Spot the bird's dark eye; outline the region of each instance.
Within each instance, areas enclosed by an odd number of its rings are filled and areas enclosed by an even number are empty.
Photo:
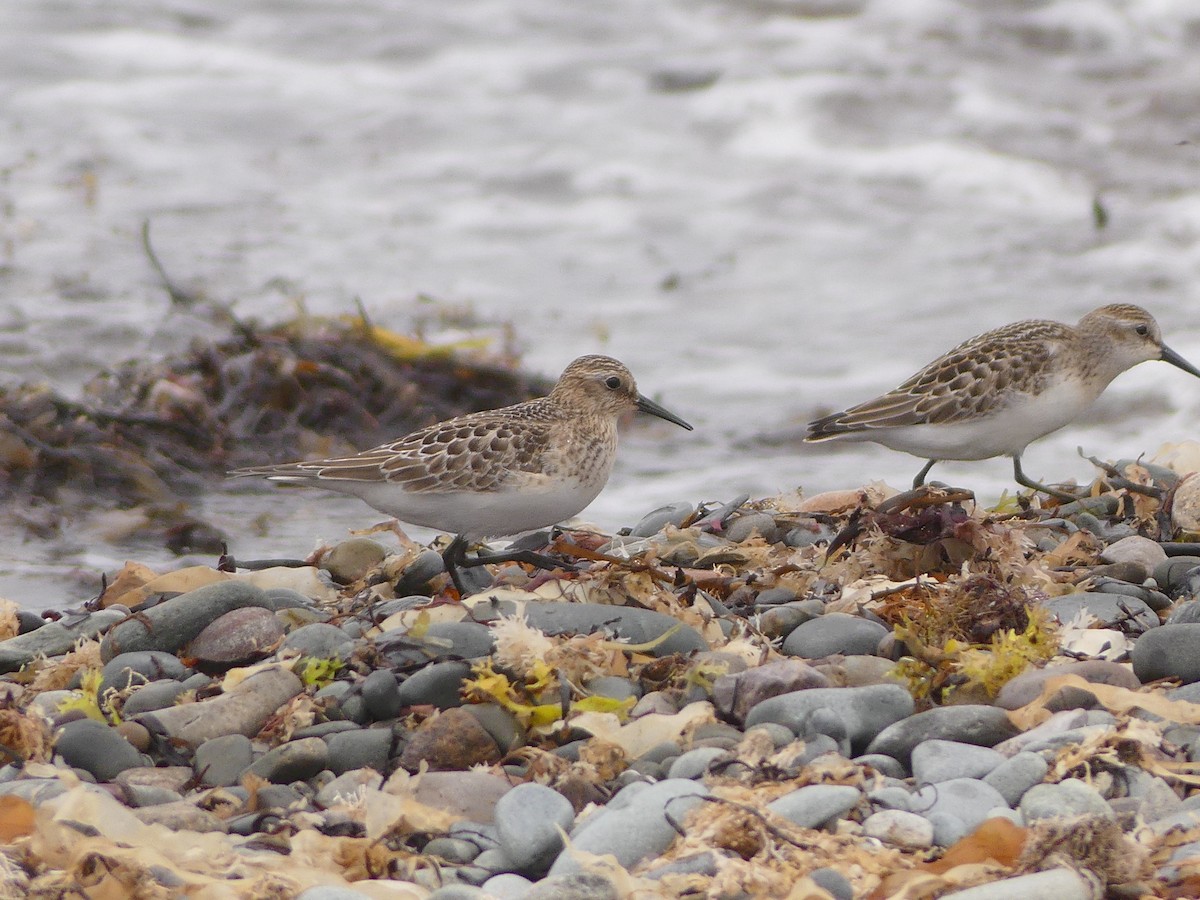
[[[620,378],[614,375],[615,376],[609,376],[605,381],[606,386],[610,389],[615,390],[621,387],[622,382]]]
[[[1135,327],[1135,332],[1140,336],[1147,336],[1150,330],[1148,325],[1144,324],[1140,324]]]

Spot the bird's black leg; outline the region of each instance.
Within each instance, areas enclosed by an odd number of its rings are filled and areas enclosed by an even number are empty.
[[[1065,502],[1073,502],[1079,499],[1079,495],[1074,495],[1048,486],[1028,478],[1022,470],[1019,454],[1015,454],[1013,458],[1014,468],[1014,479],[1021,485],[1047,494]]]
[[[461,568],[473,568],[495,563],[512,562],[519,562],[528,564],[544,570],[552,570],[558,568],[573,570],[575,567],[571,563],[526,549],[471,557],[466,556],[467,540],[457,535],[442,554],[445,567],[460,594],[465,594],[464,589],[457,570]]]
[[[913,480],[913,488],[915,489],[923,485],[926,477],[931,469],[939,460],[935,459],[930,459]]]
[[[467,561],[465,554],[467,542],[461,535],[456,535],[443,552],[442,557],[444,566],[460,596],[466,596],[466,591],[458,571],[458,567],[466,567],[470,565]]]

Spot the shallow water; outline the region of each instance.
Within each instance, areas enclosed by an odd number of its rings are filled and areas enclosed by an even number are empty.
[[[212,327],[203,317],[171,310],[138,245],[140,223],[150,218],[157,248],[172,276],[253,318],[350,312],[359,296],[376,322],[402,331],[423,319],[434,336],[456,337],[455,315],[511,329],[528,367],[553,375],[581,352],[607,352],[629,363],[644,390],[698,426],[692,435],[659,423],[631,431],[609,488],[584,516],[608,528],[629,523],[657,503],[852,486],[874,477],[905,486],[921,462],[876,446],[799,447],[804,421],[887,389],[951,345],[986,328],[1030,315],[1073,320],[1103,302],[1141,302],[1158,316],[1171,347],[1200,363],[1200,246],[1200,8],[1187,0],[1125,2],[765,0],[753,3],[619,0],[582,6],[539,0],[442,4],[149,2],[106,5],[66,1],[9,5],[0,16],[0,347],[7,379],[42,379],[70,392],[99,368],[132,356],[168,353]],[[1055,480],[1091,474],[1075,447],[1110,459],[1154,450],[1164,441],[1196,437],[1200,384],[1172,368],[1151,363],[1119,378],[1086,421],[1034,445],[1025,456],[1029,475]],[[207,511],[244,556],[290,552],[379,518],[354,502],[318,494],[267,503],[259,493],[212,497]],[[5,540],[0,592],[36,606],[86,595],[58,587],[72,570],[92,580],[117,557],[82,531],[52,544]],[[933,473],[993,498],[1011,484],[1009,462],[942,465]],[[272,515],[261,536],[253,519]]]

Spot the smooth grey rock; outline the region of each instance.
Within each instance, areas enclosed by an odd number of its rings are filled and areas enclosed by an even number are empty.
[[[387,551],[380,543],[363,537],[355,537],[340,542],[329,551],[321,561],[321,568],[328,572],[335,582],[344,585],[359,581],[384,560]]]
[[[532,881],[518,874],[512,873],[503,873],[492,876],[483,883],[482,888],[486,895],[497,900],[524,900],[534,885]]]
[[[1107,546],[1101,551],[1100,558],[1104,563],[1116,563],[1133,562],[1141,565],[1149,572],[1168,559],[1167,554],[1159,543],[1148,538],[1138,535],[1133,535],[1121,539]]]
[[[540,874],[546,870],[563,849],[562,835],[569,832],[575,820],[574,808],[566,798],[551,788],[534,783],[525,783],[515,787],[497,801],[494,816],[500,847],[513,863],[516,871],[526,874]]]
[[[427,704],[443,709],[461,706],[463,702],[460,693],[463,682],[470,676],[471,668],[469,663],[457,661],[443,661],[430,664],[414,672],[398,686],[398,695],[401,706]]]
[[[376,790],[382,785],[383,777],[378,771],[366,768],[351,770],[347,770],[319,789],[315,797],[316,804],[325,810],[339,803],[353,803],[367,791]],[[471,861],[465,858],[462,862]]]
[[[140,715],[135,719],[154,732],[160,732],[194,747],[212,738],[227,734],[242,734],[249,736],[257,734],[270,716],[282,705],[303,690],[302,682],[288,669],[281,666],[262,669],[245,679],[227,693],[199,702],[177,706]]]
[[[122,717],[131,718],[141,713],[165,708],[173,705],[177,697],[187,690],[181,682],[169,680],[152,681],[135,690],[127,699],[121,709]]]
[[[1041,694],[1047,679],[1069,674],[1076,675],[1091,683],[1104,684],[1135,690],[1142,686],[1128,666],[1104,660],[1083,660],[1036,669],[1028,669],[1005,684],[996,696],[995,705],[1008,710],[1015,710],[1037,699]]]
[[[25,800],[35,807],[67,792],[69,788],[63,781],[57,778],[27,778],[0,783],[0,796],[14,796]]]
[[[686,752],[676,758],[671,764],[667,772],[667,778],[700,779],[707,773],[709,764],[718,759],[729,756],[728,750],[716,747],[699,747]]]
[[[899,809],[890,809],[874,813],[862,822],[862,828],[865,835],[903,849],[914,850],[929,849],[934,843],[934,826],[930,821],[918,814]]]
[[[297,591],[282,587],[264,588],[264,594],[271,604],[271,608],[277,611],[289,609],[314,610],[312,600]]]
[[[99,694],[102,698],[110,690],[120,691],[159,680],[181,681],[192,674],[192,670],[186,666],[173,654],[162,651],[140,651],[121,654],[107,662],[100,671],[102,679]]]
[[[485,625],[475,621],[432,623],[421,639],[411,638],[408,628],[391,629],[376,637],[376,645],[385,659],[394,666],[401,668],[443,659],[476,659],[489,655],[494,647],[493,632]],[[477,617],[482,621],[486,616],[477,613]]]
[[[1141,598],[1112,593],[1084,592],[1065,595],[1044,601],[1041,605],[1063,623],[1069,622],[1083,610],[1096,618],[1099,627],[1110,627],[1127,620],[1136,623],[1141,630],[1156,628],[1160,623],[1157,615]]]
[[[934,821],[932,817],[934,813],[947,813],[961,820],[969,832],[978,827],[995,807],[1008,808],[1003,796],[991,786],[977,779],[960,778],[923,787],[912,795],[910,809]]]
[[[1069,868],[1057,868],[1001,880],[963,890],[941,895],[941,900],[1093,900],[1098,895],[1093,885],[1082,875]]]
[[[765,513],[753,513],[740,516],[731,522],[725,532],[724,537],[731,542],[738,543],[745,541],[756,533],[762,537],[767,543],[774,543],[777,539],[779,531],[773,516]]]
[[[858,765],[870,767],[880,774],[893,778],[903,779],[906,774],[905,767],[895,758],[882,754],[864,754],[853,758],[853,762]]]
[[[354,640],[342,630],[328,623],[318,622],[295,629],[289,633],[284,640],[280,650],[297,650],[302,656],[320,659],[342,658],[354,647]]]
[[[394,736],[390,727],[349,730],[337,732],[322,737],[328,748],[329,767],[334,773],[339,775],[343,773],[364,768],[370,768],[385,774],[388,769],[388,762],[394,742]]]
[[[1039,784],[1029,789],[1020,800],[1019,809],[1028,823],[1040,819],[1081,815],[1098,815],[1110,819],[1114,818],[1113,811],[1102,795],[1094,788],[1080,780],[1071,778],[1052,784]]]
[[[321,885],[308,888],[296,895],[296,900],[371,900],[371,896],[348,887],[329,885]],[[441,896],[438,900],[449,900]]]
[[[1194,556],[1178,556],[1169,558],[1155,567],[1153,571],[1153,577],[1159,588],[1172,597],[1179,596],[1181,590],[1186,587],[1189,575],[1200,567],[1200,557]]]
[[[613,882],[600,872],[573,872],[568,874],[556,875],[537,882],[520,900],[619,900],[621,893]]]
[[[789,633],[780,650],[787,656],[809,659],[818,659],[835,654],[850,655],[873,655],[877,650],[880,640],[889,633],[889,629],[875,621],[844,613],[829,613],[802,623]]]
[[[525,744],[525,730],[513,712],[495,703],[475,703],[466,705],[464,709],[479,722],[500,749],[501,753],[507,754]]]
[[[361,693],[368,715],[376,721],[388,720],[396,717],[403,705],[399,692],[397,679],[394,673],[387,669],[376,669],[365,678],[361,685]]]
[[[691,780],[669,779],[650,786],[634,785],[619,792],[614,801],[627,791],[640,788],[632,798],[614,808],[612,803],[576,827],[571,836],[572,846],[576,849],[595,854],[613,854],[622,867],[631,868],[642,859],[663,853],[678,834],[666,818],[667,812],[675,821],[681,821],[691,809],[703,802],[700,798],[711,796],[704,787]],[[572,855],[564,854],[557,858],[550,870],[550,876],[570,874],[580,871],[580,864]]]
[[[93,775],[99,783],[113,780],[121,771],[146,765],[145,757],[113,728],[92,719],[80,719],[64,725],[57,737],[55,749],[67,765],[85,770]]]
[[[238,784],[242,774],[254,760],[253,744],[247,736],[240,734],[232,734],[216,737],[202,743],[196,748],[193,760],[193,766],[202,783],[211,786],[230,786]]]
[[[112,607],[89,614],[66,617],[57,622],[49,622],[38,628],[0,642],[0,674],[16,671],[41,655],[50,658],[62,655],[73,649],[79,640],[92,638],[128,616],[128,610],[122,607]]]
[[[139,808],[177,802],[183,799],[182,795],[178,792],[167,788],[151,785],[132,784],[123,787],[126,801],[130,807]]]
[[[1022,751],[1009,758],[986,775],[983,780],[998,791],[1009,806],[1016,806],[1027,791],[1034,786],[1041,783],[1049,768],[1047,761],[1037,753]]]
[[[809,872],[809,877],[820,887],[831,894],[837,900],[854,900],[854,893],[853,888],[848,879],[835,869],[828,867],[823,867]]]
[[[929,739],[913,748],[911,759],[914,780],[919,785],[936,783],[957,778],[983,778],[1007,760],[1003,755],[989,748],[953,741]]]
[[[810,665],[798,659],[781,659],[737,673],[721,675],[714,680],[712,690],[712,700],[716,709],[721,715],[738,722],[744,721],[750,709],[766,699],[797,691],[829,687],[829,679]]]
[[[924,741],[934,738],[991,747],[1017,734],[1018,730],[1009,720],[1005,711],[995,707],[979,705],[961,705],[935,708],[907,717],[883,729],[866,749],[866,753],[881,753],[894,757],[909,766],[912,750]]]
[[[101,642],[101,658],[106,662],[122,653],[139,650],[159,650],[175,652],[194,638],[213,621],[234,609],[250,606],[270,608],[271,604],[262,590],[247,582],[239,581],[222,581],[189,591],[144,610],[111,628]]]
[[[941,848],[951,846],[969,834],[972,830],[963,819],[954,813],[943,809],[922,813],[931,824],[933,831],[933,843]]]
[[[1200,623],[1200,600],[1187,600],[1179,603],[1173,608],[1163,624],[1168,625]]]
[[[439,837],[428,842],[422,850],[422,855],[437,857],[451,863],[467,863],[473,861],[481,852],[479,847],[472,843],[461,839],[445,837]]]
[[[276,784],[288,784],[295,781],[306,780],[327,767],[329,760],[329,747],[321,738],[306,738],[285,743],[271,750],[253,762],[247,771],[264,778]]]
[[[851,688],[816,688],[788,693],[766,699],[754,706],[746,716],[745,727],[748,729],[765,722],[772,722],[789,728],[798,735],[803,733],[805,722],[815,709],[830,709],[839,714],[845,723],[848,737],[856,752],[861,752],[882,730],[911,716],[914,709],[914,701],[908,691],[895,683]]]
[[[1200,624],[1174,624],[1161,626],[1142,634],[1134,645],[1131,655],[1134,673],[1143,684],[1163,678],[1174,677],[1186,684],[1200,681]]]
[[[864,795],[856,788],[837,785],[809,785],[779,797],[767,804],[767,809],[804,828],[819,828],[843,816],[857,805]]]
[[[911,791],[901,784],[888,784],[868,791],[867,798],[876,809],[888,809],[911,810],[912,796]]]
[[[693,504],[686,502],[676,502],[653,510],[645,515],[630,531],[630,537],[650,537],[662,531],[668,524],[678,527],[694,513],[696,508]]]

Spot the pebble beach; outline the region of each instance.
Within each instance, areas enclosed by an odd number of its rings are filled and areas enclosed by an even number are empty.
[[[162,573],[131,562],[83,607],[43,617],[9,605],[0,642],[0,799],[4,896],[172,897],[441,898],[810,897],[871,898],[1188,897],[1200,890],[1200,663],[1200,543],[1200,478],[1163,466],[1115,460],[1077,502],[1044,508],[1023,496],[985,510],[966,488],[931,485],[901,494],[880,484],[816,495],[673,504],[648,512],[613,536],[585,528],[529,534],[519,544],[562,558],[569,568],[547,573],[511,563],[466,571],[474,593],[455,595],[437,552],[388,531],[357,535],[296,560],[221,561]]]

